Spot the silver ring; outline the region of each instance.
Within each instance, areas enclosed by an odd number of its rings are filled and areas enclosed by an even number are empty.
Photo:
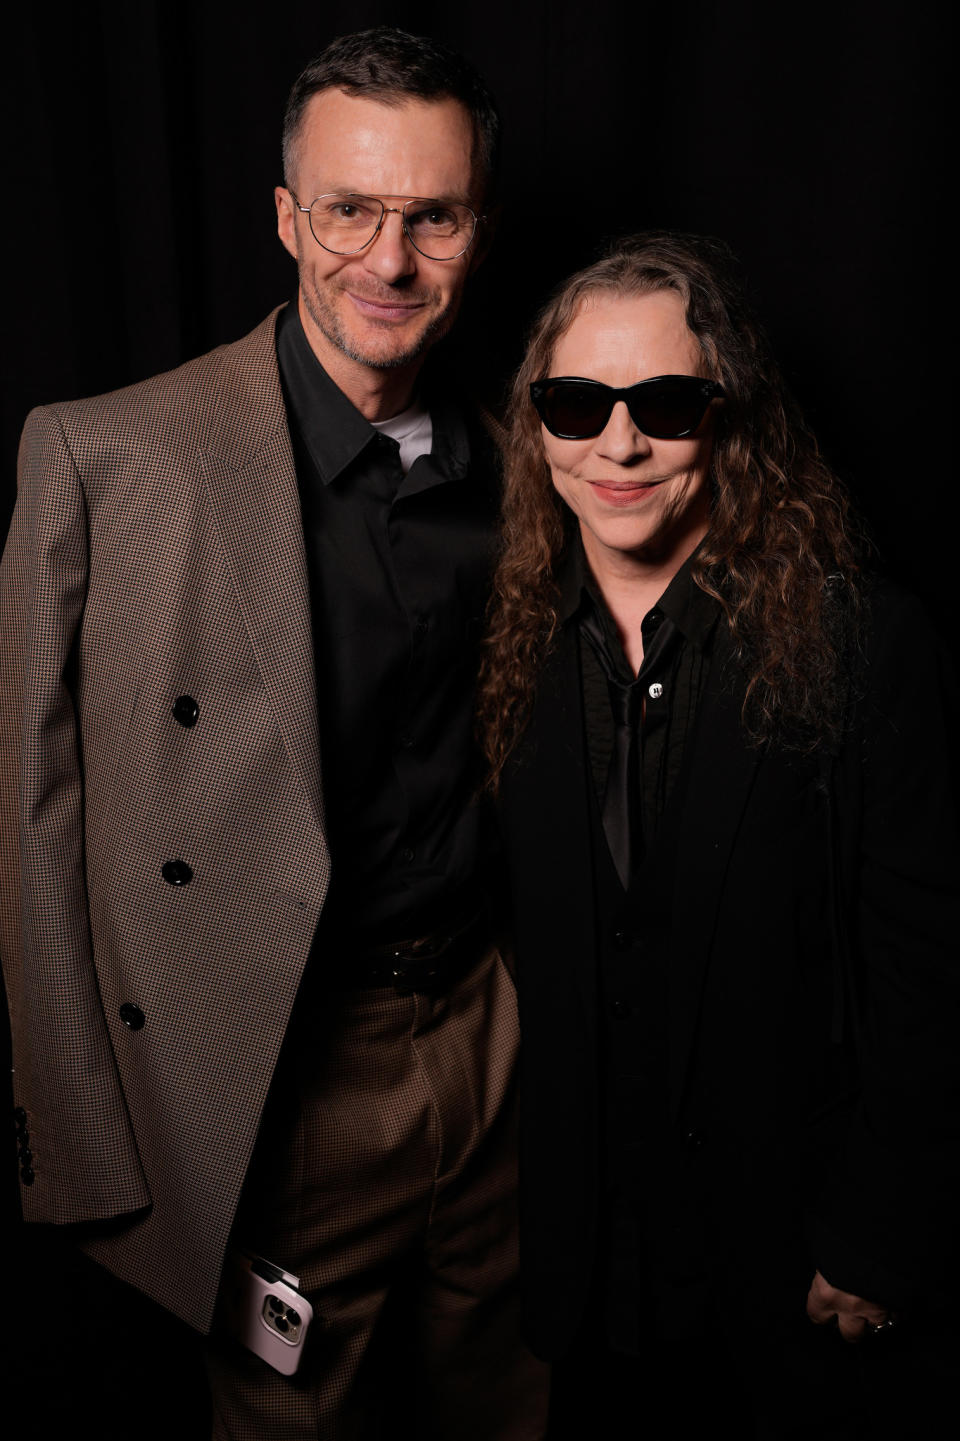
[[[897,1319],[893,1316],[889,1316],[881,1322],[876,1324],[870,1323],[870,1329],[872,1333],[877,1334],[894,1327]]]

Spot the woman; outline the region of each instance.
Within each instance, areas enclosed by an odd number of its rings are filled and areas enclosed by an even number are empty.
[[[847,1340],[878,1336],[941,1284],[955,1181],[944,1158],[957,1134],[956,836],[941,799],[949,762],[934,640],[914,603],[883,586],[867,586],[848,500],[790,402],[718,242],[655,232],[625,241],[562,287],[540,315],[513,390],[505,468],[504,547],[496,577],[480,708],[509,867],[524,1035],[522,1198],[528,1336],[538,1354],[555,1359],[592,1345],[601,1376],[579,1417],[571,1394],[562,1435],[607,1434],[596,1410],[618,1390],[635,1399],[638,1434],[659,1397],[671,1407],[670,1436],[695,1435],[719,1413],[745,1436],[855,1436],[858,1410],[851,1349],[809,1323],[832,1323]],[[910,654],[910,688],[893,662]]]

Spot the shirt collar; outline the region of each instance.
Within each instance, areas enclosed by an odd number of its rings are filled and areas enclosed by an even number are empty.
[[[677,571],[653,609],[661,611],[691,643],[700,649],[705,649],[719,612],[718,604],[693,581],[692,574],[695,551]],[[558,579],[560,594],[559,619],[564,625],[578,615],[584,605],[606,608],[600,590],[590,571],[578,530],[561,561]]]
[[[281,312],[278,319],[277,338],[278,363],[289,417],[301,435],[324,484],[330,484],[376,439],[377,433],[327,374],[309,345],[294,300]]]
[[[289,419],[296,425],[325,486],[337,479],[372,443],[397,445],[377,432],[328,375],[308,343],[295,299],[279,313],[277,329],[277,357]],[[468,471],[470,452],[468,433],[460,407],[454,404],[435,375],[424,382],[424,405],[430,412],[433,423],[433,454],[418,458],[405,479],[401,492],[408,495],[444,480],[462,478]]]
[[[658,607],[688,640],[701,650],[705,649],[717,620],[720,608],[718,602],[694,582],[692,573],[697,550],[684,563],[674,576],[658,603]]]

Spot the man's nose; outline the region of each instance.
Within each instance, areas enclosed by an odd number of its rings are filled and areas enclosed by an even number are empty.
[[[379,230],[365,252],[365,266],[385,283],[393,283],[415,271],[417,262],[417,252],[404,231],[401,211],[388,208],[385,212]]]
[[[622,464],[648,456],[651,452],[650,440],[636,425],[631,416],[625,401],[620,400],[615,403],[606,426],[597,441],[598,452],[612,460]]]

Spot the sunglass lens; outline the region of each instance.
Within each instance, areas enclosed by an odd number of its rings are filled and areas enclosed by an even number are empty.
[[[639,387],[630,400],[629,407],[635,423],[647,435],[654,438],[677,438],[690,433],[699,425],[707,406],[707,400],[698,382],[684,384],[684,380],[656,382]]]
[[[568,382],[562,385],[550,386],[543,395],[542,415],[547,428],[559,437],[584,438],[598,434],[604,429],[611,410],[611,401],[604,387],[572,384]]]

